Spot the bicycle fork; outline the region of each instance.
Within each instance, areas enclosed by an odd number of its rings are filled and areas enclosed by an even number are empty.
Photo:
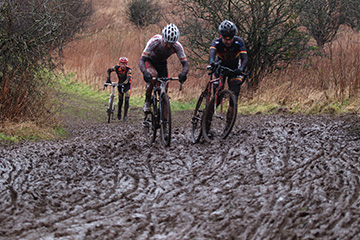
[[[223,113],[223,101],[218,102],[218,99],[221,100],[219,97],[219,93],[221,92],[223,84],[222,85],[222,81],[220,81],[219,85],[216,90],[215,94],[214,111],[214,115],[215,117],[223,119],[224,118]],[[217,108],[220,103],[220,113],[217,112]]]
[[[161,106],[160,103],[159,98],[157,93],[154,93],[153,98],[153,106],[154,122],[155,120],[154,124],[155,128],[159,128],[159,121],[160,123],[159,117],[160,119],[159,107]]]

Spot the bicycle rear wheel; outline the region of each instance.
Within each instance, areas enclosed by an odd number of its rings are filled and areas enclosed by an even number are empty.
[[[199,142],[202,136],[202,119],[204,112],[206,108],[206,94],[202,93],[199,98],[195,108],[194,113],[191,119],[192,128],[191,131],[192,142],[195,143]]]
[[[107,111],[108,122],[109,124],[113,115],[114,109],[114,96],[111,96],[110,98],[109,105]]]
[[[161,139],[164,146],[170,146],[171,138],[171,112],[169,99],[167,95],[166,94],[162,94],[160,98],[160,104],[159,102],[160,112],[160,123]]]
[[[152,111],[146,114],[143,124],[145,137],[147,142],[147,143],[151,144],[151,143],[155,142],[156,136],[156,129],[157,131],[156,122],[156,118],[154,114],[155,111],[157,111],[157,106],[152,101],[151,103],[151,107]]]
[[[227,90],[223,90],[218,94],[216,108],[214,107],[215,101],[215,95],[211,100],[204,114],[202,124],[202,133],[205,140],[209,142],[215,139],[225,139],[230,133],[234,125],[236,119],[237,111],[237,104],[235,95],[231,91]]]

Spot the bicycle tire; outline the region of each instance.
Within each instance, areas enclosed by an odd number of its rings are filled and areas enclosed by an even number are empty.
[[[146,140],[147,143],[151,144],[155,141],[156,135],[156,129],[154,132],[154,127],[153,123],[154,121],[154,117],[152,112],[149,113],[148,112],[146,116],[143,124],[144,126],[144,132]]]
[[[226,89],[221,91],[218,95],[216,107],[216,115],[214,114],[215,108],[214,109],[215,99],[215,95],[211,100],[203,116],[202,127],[202,134],[204,138],[207,142],[210,142],[214,139],[225,139],[230,133],[233,127],[236,120],[237,110],[237,104],[235,95],[230,91]],[[233,110],[229,110],[231,100],[233,103]]]
[[[161,137],[161,141],[164,146],[170,146],[171,140],[171,111],[169,99],[167,95],[168,94],[162,94],[160,97],[160,101],[159,105],[160,111],[160,127]]]
[[[153,101],[151,101],[151,108],[149,108],[153,110],[146,114],[144,122],[144,132],[147,143],[151,144],[154,142],[155,142],[156,137],[157,125],[156,117],[154,113],[157,111],[157,107],[155,102],[155,105]]]
[[[206,108],[206,100],[207,94],[204,94],[204,91],[200,96],[197,102],[193,115],[191,119],[191,123],[192,127],[191,132],[192,142],[195,143],[199,142],[202,136],[202,118]]]
[[[110,99],[109,105],[107,111],[108,123],[112,122],[111,121],[112,116],[114,109],[113,111],[114,106],[113,108],[114,102],[114,96],[111,96]]]

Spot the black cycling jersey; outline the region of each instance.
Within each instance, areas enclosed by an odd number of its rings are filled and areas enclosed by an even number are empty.
[[[123,83],[125,88],[124,89],[124,93],[126,93],[126,96],[130,96],[130,92],[127,91],[131,90],[132,76],[132,70],[130,67],[126,66],[126,69],[122,71],[119,65],[115,65],[115,66],[108,69],[107,72],[107,77],[109,80],[111,72],[115,72],[117,75],[118,79],[118,83]],[[119,85],[118,91],[119,89],[119,93],[121,93],[121,90]]]
[[[222,64],[221,65],[228,67],[231,69],[241,68],[244,69],[248,61],[246,48],[245,45],[244,40],[238,36],[234,36],[234,40],[230,47],[226,47],[224,43],[222,42],[221,38],[214,39],[211,44],[210,49],[209,58],[210,62],[215,61],[218,59],[222,60]],[[241,60],[241,64],[239,67],[239,60]]]
[[[126,66],[126,68],[123,72],[121,69],[119,65],[115,65],[115,66],[108,69],[107,72],[107,78],[109,78],[111,73],[111,72],[115,71],[118,77],[119,83],[123,83],[126,84],[130,83],[131,85],[132,77],[132,69],[130,67]]]

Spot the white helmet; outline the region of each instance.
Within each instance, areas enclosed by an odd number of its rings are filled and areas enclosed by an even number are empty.
[[[179,38],[180,34],[179,29],[172,23],[169,24],[163,28],[162,33],[163,40],[167,43],[168,43],[172,44],[177,42]]]

